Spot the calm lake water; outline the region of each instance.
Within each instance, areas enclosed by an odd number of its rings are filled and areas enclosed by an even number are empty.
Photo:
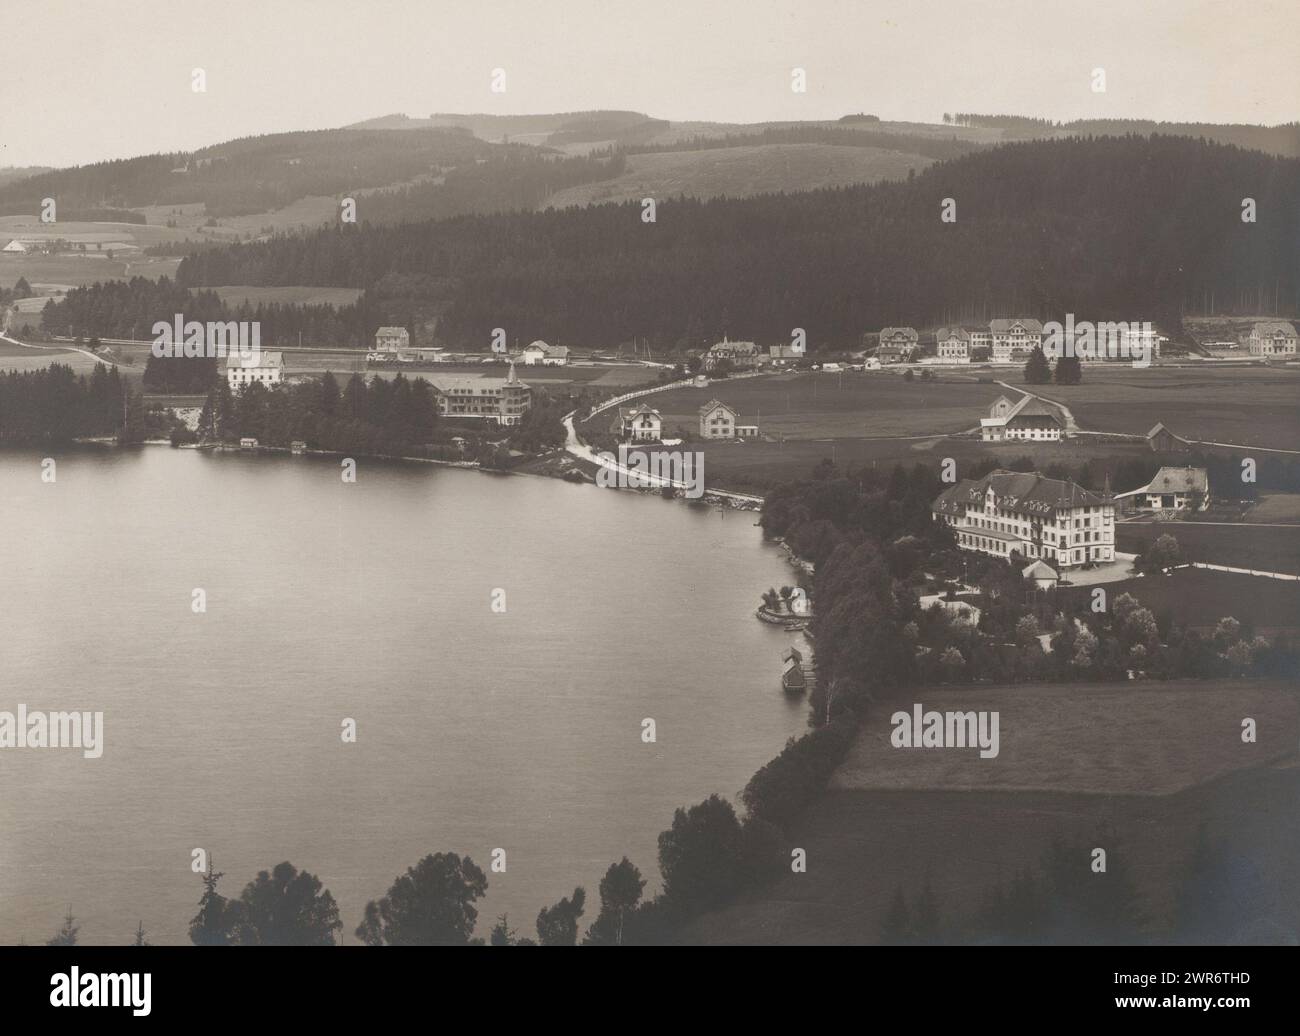
[[[507,849],[507,873],[490,875],[476,934],[484,936],[501,912],[529,936],[538,910],[582,884],[589,891],[584,930],[598,907],[597,884],[607,865],[627,854],[657,888],[656,839],[676,808],[717,792],[734,798],[754,771],[805,728],[806,705],[779,690],[780,654],[797,638],[752,617],[761,591],[794,580],[778,549],[763,544],[753,516],[550,480],[361,461],[356,485],[342,483],[338,461],[149,449],[58,453],[57,482],[42,484],[38,454],[0,451],[0,710],[102,710],[106,730],[104,756],[90,761],[74,750],[0,750],[0,942],[44,942],[71,905],[86,944],[126,942],[141,919],[155,943],[183,943],[202,888],[189,863],[194,847],[210,852],[228,897],[283,859],[316,874],[337,899],[348,942],[368,899],[381,897],[395,877],[430,851],[468,853],[487,873],[493,848]],[[341,721],[357,720],[357,743],[341,742]],[[656,720],[658,743],[641,742],[641,721]],[[206,591],[206,615],[190,610],[193,589]],[[506,590],[505,614],[490,609],[494,588]]]

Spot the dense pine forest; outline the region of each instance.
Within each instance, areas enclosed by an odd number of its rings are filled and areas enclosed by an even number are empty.
[[[943,124],[948,125],[1002,130],[1020,139],[1046,138],[1064,136],[1092,136],[1160,133],[1165,135],[1194,137],[1261,151],[1285,157],[1300,157],[1300,123],[1294,122],[1273,126],[1242,124],[1173,123],[1142,119],[1085,119],[1062,122],[1049,119],[1012,115],[993,115],[970,113],[943,113]]]
[[[973,141],[870,130],[850,129],[811,124],[767,127],[758,132],[736,132],[716,136],[702,135],[668,144],[654,143],[621,145],[596,154],[637,154],[694,151],[719,148],[798,144],[824,144],[852,147],[870,147],[921,155],[937,159],[953,158],[990,146]]]
[[[89,377],[75,375],[70,367],[56,363],[45,369],[21,373],[13,371],[0,374],[0,445],[27,445],[67,443],[78,437],[118,435],[125,442],[139,441],[146,433],[144,408],[139,396],[131,392],[115,370],[99,364]]]
[[[71,289],[64,298],[47,303],[42,313],[43,331],[58,336],[153,339],[152,326],[157,320],[171,321],[176,313],[182,313],[187,320],[259,321],[263,349],[297,344],[300,332],[304,345],[364,345],[376,326],[387,322],[382,311],[364,295],[353,305],[343,306],[268,303],[228,305],[212,291],[184,289],[165,276],[155,281],[137,276],[128,282],[112,281]],[[171,391],[193,391],[175,388]]]
[[[1058,319],[1068,311],[1092,319],[1176,321],[1181,313],[1200,311],[1212,293],[1220,305],[1248,312],[1293,311],[1300,302],[1296,242],[1300,237],[1300,162],[1184,138],[1131,136],[1012,144],[936,164],[909,181],[731,200],[661,200],[653,223],[643,221],[641,204],[463,218],[434,223],[344,227],[207,251],[182,262],[177,281],[188,286],[229,284],[354,286],[373,290],[374,302],[396,316],[440,317],[439,336],[452,346],[484,342],[494,326],[575,346],[600,346],[639,337],[663,347],[706,342],[720,336],[776,340],[803,326],[814,345],[853,346],[867,329],[1016,314]],[[1243,197],[1254,198],[1257,222],[1242,222]],[[956,222],[940,220],[945,197],[955,200]]]

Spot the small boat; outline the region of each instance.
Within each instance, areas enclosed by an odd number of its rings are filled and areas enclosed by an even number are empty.
[[[787,693],[798,694],[803,693],[807,688],[807,679],[802,666],[802,656],[797,648],[791,647],[785,654],[783,660],[782,686]]]

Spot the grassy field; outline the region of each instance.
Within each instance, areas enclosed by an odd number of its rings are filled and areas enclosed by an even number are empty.
[[[1274,492],[1260,493],[1258,502],[1248,513],[1246,520],[1251,523],[1300,523],[1300,494],[1293,494]]]
[[[1159,618],[1167,616],[1202,633],[1212,631],[1220,618],[1230,616],[1242,623],[1252,625],[1256,633],[1267,636],[1283,633],[1293,636],[1300,627],[1300,582],[1188,568],[1175,570],[1163,576],[1151,576],[1107,584],[1106,589],[1111,602],[1123,592],[1132,595]],[[1057,594],[1073,594],[1084,607],[1091,602],[1091,587],[1058,590]]]
[[[132,258],[116,257],[110,260],[104,255],[87,254],[63,256],[0,256],[0,283],[10,287],[21,277],[25,277],[35,290],[41,291],[43,286],[51,285],[66,288],[87,285],[95,282],[141,276],[152,280],[164,275],[174,278],[180,259],[142,257],[137,254]]]
[[[781,191],[806,190],[906,178],[910,171],[921,171],[933,161],[925,156],[875,148],[822,144],[778,144],[628,155],[626,172],[614,179],[564,189],[548,199],[547,206],[558,208],[653,198],[670,199],[682,194],[704,199],[719,196],[738,197]]]
[[[19,345],[15,345],[8,341],[0,340],[0,357],[29,357],[35,355],[40,355],[40,351],[27,348]],[[59,350],[56,352],[52,352],[51,355],[58,355],[66,350]]]
[[[1113,369],[1087,368],[1084,382],[1076,386],[1045,386],[1035,391],[1070,407],[1081,429],[1143,434],[1160,421],[1182,438],[1300,450],[1300,371],[1275,368],[1246,367],[1210,368],[1136,368],[1118,365]],[[1019,376],[1004,379],[1019,385]]]
[[[1223,565],[1300,575],[1300,527],[1253,527],[1241,525],[1212,525],[1189,522],[1131,523],[1116,524],[1116,541],[1118,550],[1131,553],[1143,553],[1150,542],[1166,532],[1178,541],[1185,559]]]
[[[714,397],[740,410],[740,424],[758,423],[763,435],[798,439],[938,435],[976,428],[993,400],[1006,391],[995,384],[950,375],[933,381],[905,381],[898,375],[881,372],[846,372],[839,374],[813,372],[716,381],[704,388],[684,388],[654,395],[649,402],[663,414],[665,433],[679,426],[698,433],[698,408]]]
[[[787,843],[807,851],[808,872],[791,874],[758,895],[695,922],[684,941],[699,943],[846,944],[879,942],[881,920],[898,888],[914,898],[928,881],[944,922],[968,918],[979,909],[987,890],[1038,864],[1055,837],[1077,846],[1103,845],[1129,868],[1155,932],[1167,924],[1201,824],[1213,838],[1226,838],[1256,884],[1251,916],[1240,917],[1245,939],[1259,942],[1300,927],[1300,890],[1293,878],[1300,861],[1300,828],[1286,820],[1300,811],[1300,772],[1295,765],[1297,706],[1295,691],[1282,683],[1185,683],[1105,686],[931,689],[874,708],[861,737],[836,779],[840,788],[823,793],[789,834]],[[917,701],[929,708],[1000,709],[1001,753],[994,761],[964,751],[892,749],[887,742],[889,712]],[[1239,725],[1244,714],[1259,720],[1260,744],[1242,744]],[[1020,789],[1050,787],[1057,790],[986,790],[992,782]],[[1204,782],[1169,794],[1192,780]]]
[[[830,790],[1040,791],[1118,795],[1167,795],[1245,767],[1264,764],[1295,752],[1300,732],[1300,707],[1295,688],[1255,681],[1181,682],[1167,684],[1136,682],[1111,685],[1020,685],[1008,687],[943,686],[880,702],[865,723],[847,758],[831,779]],[[935,711],[997,711],[1000,715],[1000,751],[996,758],[981,759],[978,750],[902,750],[892,746],[890,716],[897,708],[910,712],[915,701]],[[1255,717],[1260,729],[1258,744],[1242,744],[1240,722],[1243,716]]]
[[[1028,455],[1039,470],[1055,464],[1077,466],[1089,460],[1095,463],[1115,463],[1127,457],[1145,458],[1151,455],[1145,444],[1090,442],[1082,439],[1058,444],[1007,443],[990,445],[976,440],[933,437],[909,439],[876,439],[790,440],[783,442],[750,441],[693,444],[703,450],[709,486],[759,492],[782,482],[807,477],[822,459],[832,459],[841,470],[873,466],[887,470],[897,464],[908,466],[919,463],[937,467],[948,456],[956,460],[958,477],[963,477],[978,462],[990,459],[1004,467]]]
[[[1242,773],[1172,796],[1102,796],[1053,793],[941,791],[832,792],[822,795],[785,840],[807,851],[808,872],[788,875],[764,892],[694,922],[683,940],[687,943],[741,945],[875,944],[881,942],[881,921],[898,889],[914,903],[925,882],[931,886],[940,918],[947,925],[966,920],[980,909],[990,888],[1005,886],[1025,868],[1037,868],[1056,837],[1074,846],[1105,845],[1112,861],[1123,860],[1140,895],[1147,925],[1156,940],[1173,915],[1175,895],[1186,875],[1200,828],[1231,845],[1232,857],[1254,885],[1250,913],[1238,918],[1238,931],[1222,933],[1247,942],[1293,942],[1300,923],[1300,886],[1293,878],[1300,865],[1300,827],[1289,821],[1300,811],[1300,772],[1295,767]]]

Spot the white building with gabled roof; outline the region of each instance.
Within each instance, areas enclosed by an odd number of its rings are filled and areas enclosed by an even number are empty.
[[[249,384],[260,384],[267,387],[282,383],[284,375],[283,353],[279,351],[253,351],[246,353],[233,350],[226,355],[226,374],[229,386],[232,391]]]
[[[1251,356],[1289,356],[1293,357],[1297,355],[1297,332],[1294,325],[1285,321],[1261,321],[1253,324],[1249,332],[1242,336],[1242,341]]]
[[[404,327],[379,327],[375,335],[375,352],[402,352],[410,348],[410,336],[408,330]]]
[[[612,434],[622,439],[634,441],[659,441],[662,437],[662,416],[658,410],[644,403],[630,408],[620,407],[611,428]]]
[[[941,364],[966,364],[971,362],[971,336],[967,330],[959,326],[941,327],[935,334],[936,342],[936,356]]]
[[[1032,318],[995,318],[989,323],[991,358],[995,362],[1025,362],[1035,347],[1041,347],[1043,330],[1041,322]]]
[[[988,442],[1011,441],[1060,441],[1063,433],[1063,424],[1056,409],[1035,396],[1025,395],[1014,404],[1005,396],[1000,396],[990,408],[990,416],[981,420],[981,439]]]

